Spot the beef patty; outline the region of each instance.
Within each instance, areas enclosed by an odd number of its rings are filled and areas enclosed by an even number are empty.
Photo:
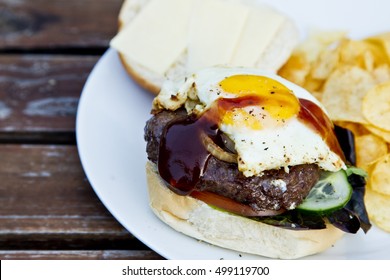
[[[209,191],[232,199],[236,201],[250,206],[256,210],[268,210],[291,209],[300,204],[307,195],[319,178],[320,171],[317,165],[313,164],[309,164],[290,166],[288,174],[282,169],[265,171],[262,176],[257,176],[245,177],[238,169],[237,164],[227,163],[216,158],[211,155],[203,174],[195,188],[200,191]],[[178,110],[174,112],[170,111],[162,111],[153,116],[147,123],[145,127],[145,139],[147,142],[147,151],[148,159],[157,164],[158,160],[160,141],[166,125],[177,118],[180,118],[186,115],[186,110]]]

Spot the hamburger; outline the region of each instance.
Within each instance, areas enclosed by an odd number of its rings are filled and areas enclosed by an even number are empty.
[[[150,205],[157,217],[176,230],[194,238],[225,248],[272,258],[294,259],[324,251],[331,246],[346,233],[356,233],[360,228],[366,233],[371,226],[364,206],[365,176],[364,171],[354,167],[353,140],[351,133],[332,124],[324,107],[307,91],[271,72],[248,68],[210,67],[179,79],[166,81],[153,102],[152,116],[145,126],[148,162],[146,168]]]

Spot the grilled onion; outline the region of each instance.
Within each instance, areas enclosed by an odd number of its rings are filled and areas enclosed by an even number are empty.
[[[202,141],[208,152],[214,156],[216,158],[222,161],[228,162],[231,163],[237,163],[237,155],[232,153],[230,153],[224,150],[216,144],[215,143],[209,136],[203,133],[201,136]]]

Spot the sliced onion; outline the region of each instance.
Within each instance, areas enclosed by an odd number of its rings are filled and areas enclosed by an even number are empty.
[[[227,150],[235,154],[237,153],[235,149],[235,145],[234,141],[229,138],[226,134],[222,133],[221,134],[221,138],[223,142],[225,147],[227,148]]]
[[[213,156],[222,161],[223,161],[231,163],[237,163],[237,155],[223,150],[223,149],[216,144],[214,142],[208,135],[202,133],[201,137],[203,144],[206,148],[208,152],[210,152]]]
[[[254,210],[249,206],[235,201],[231,199],[211,192],[205,191],[201,192],[197,191],[192,191],[191,196],[204,202],[207,204],[217,207],[232,213],[247,217],[272,216],[278,215],[286,211],[285,209],[277,210]]]

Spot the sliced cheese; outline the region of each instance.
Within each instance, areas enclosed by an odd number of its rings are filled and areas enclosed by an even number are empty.
[[[111,46],[127,57],[150,70],[162,75],[167,71],[176,60],[185,50],[187,46],[187,36],[189,25],[189,21],[193,3],[197,0],[151,0],[139,13],[132,21],[123,28],[111,42]]]
[[[188,71],[193,72],[206,67],[225,64],[229,63],[234,53],[242,31],[249,13],[249,7],[239,3],[235,2],[219,0],[197,0],[197,4],[194,8],[194,12],[191,18],[189,29],[188,54]]]
[[[234,53],[230,62],[234,66],[255,67],[262,54],[269,46],[272,42],[281,26],[282,26],[286,18],[267,7],[258,6],[258,7],[252,9],[250,12],[240,38]]]
[[[124,1],[120,10],[119,15],[119,22],[122,26],[122,27],[130,22],[148,2],[152,1],[154,0],[124,0]]]

